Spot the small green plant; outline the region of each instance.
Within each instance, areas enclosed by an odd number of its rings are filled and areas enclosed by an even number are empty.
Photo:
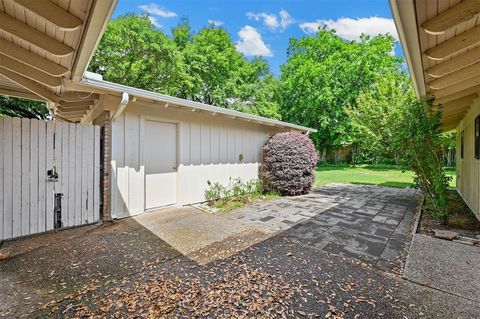
[[[222,211],[229,211],[243,206],[248,203],[260,200],[266,200],[276,198],[277,194],[273,192],[269,192],[265,193],[262,181],[258,179],[253,179],[245,182],[238,178],[231,179],[230,177],[228,185],[225,186],[217,182],[207,181],[208,187],[205,191],[205,198],[210,206],[214,207]]]

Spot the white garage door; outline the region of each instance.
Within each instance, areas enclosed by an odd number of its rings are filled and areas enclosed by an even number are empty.
[[[177,124],[146,120],[145,125],[144,150],[145,172],[145,208],[150,209],[177,203]]]

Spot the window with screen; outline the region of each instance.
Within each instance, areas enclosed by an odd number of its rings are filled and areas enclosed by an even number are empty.
[[[460,156],[462,160],[464,157],[464,132],[462,129],[461,133],[460,150],[461,156]]]
[[[476,117],[475,122],[475,134],[474,139],[475,147],[474,145],[475,153],[475,157],[476,159],[480,159],[480,115]]]

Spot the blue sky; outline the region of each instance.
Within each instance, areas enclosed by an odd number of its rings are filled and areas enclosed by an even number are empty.
[[[114,13],[114,17],[129,12],[141,13],[148,12],[153,23],[169,35],[172,27],[176,25],[181,17],[188,17],[193,30],[198,30],[211,22],[221,25],[229,32],[238,49],[248,57],[256,55],[261,55],[268,61],[273,72],[278,74],[280,65],[286,61],[286,51],[290,38],[308,35],[320,25],[324,25],[336,29],[338,34],[348,40],[355,39],[362,33],[371,34],[384,33],[388,32],[397,37],[388,2],[387,0],[248,0],[137,0],[120,0]],[[402,55],[401,49],[399,45],[395,48],[396,55]]]

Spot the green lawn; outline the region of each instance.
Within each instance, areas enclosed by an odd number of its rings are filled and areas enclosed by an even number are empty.
[[[346,166],[329,166],[321,166],[316,168],[316,185],[319,186],[332,183],[368,184],[402,188],[413,185],[413,177],[414,175],[412,171],[408,171],[402,172],[399,168],[390,167],[384,168],[384,167],[368,165]],[[453,189],[455,186],[455,170],[447,170],[447,175],[453,177],[449,184]]]

